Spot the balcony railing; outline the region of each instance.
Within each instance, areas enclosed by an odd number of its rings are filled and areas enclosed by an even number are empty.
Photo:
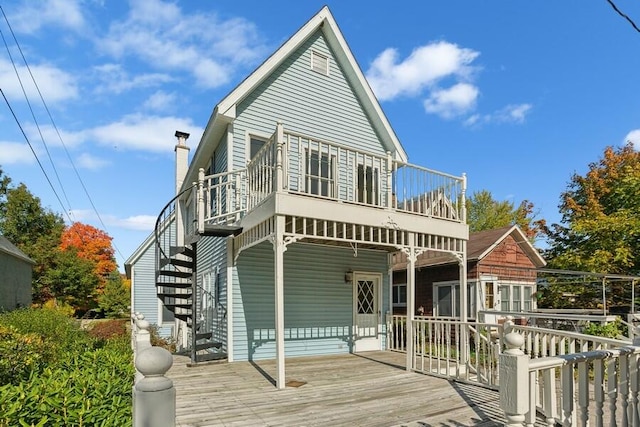
[[[458,222],[465,222],[464,198],[466,183],[465,176],[457,177],[395,160],[390,153],[373,153],[285,130],[279,123],[275,132],[243,170],[205,176],[204,171],[200,171],[198,191],[198,223],[232,223],[240,219],[243,214],[259,205],[274,192],[287,192],[318,198],[399,211]]]

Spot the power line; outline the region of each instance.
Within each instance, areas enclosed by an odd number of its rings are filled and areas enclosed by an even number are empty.
[[[82,179],[76,166],[72,159],[49,109],[46,103],[29,65],[11,26],[2,6],[0,4],[0,10],[10,31],[14,41],[20,53],[24,63],[35,86],[41,101],[45,109],[54,129],[78,180],[79,181],[88,200],[101,225],[106,232],[107,228],[92,199]],[[127,260],[112,239],[112,245],[115,250],[120,256],[123,262]],[[46,144],[36,120],[36,124],[46,148]],[[64,193],[64,188],[58,177],[58,181],[66,198],[66,193]],[[10,53],[9,54],[13,65],[13,60]],[[54,164],[49,155],[52,165]],[[31,109],[31,106],[28,100],[27,101]],[[75,222],[70,219],[71,223]],[[21,87],[23,83],[20,81]],[[71,207],[67,199],[70,209]],[[46,153],[49,153],[48,148]],[[7,49],[9,51],[8,46]]]
[[[20,130],[22,134],[30,148],[39,166],[51,188],[55,196],[60,204],[64,209],[64,205],[61,200],[47,173],[39,159],[31,143],[18,119],[5,94],[1,87],[0,89],[0,93],[4,99]],[[66,215],[70,222],[73,222],[68,214],[65,210]]]
[[[616,6],[612,0],[606,0],[617,13],[628,21],[636,31],[640,33],[640,29],[630,17],[624,13]]]
[[[0,30],[0,34],[6,49],[13,68],[25,99],[43,144],[50,163],[54,172],[56,178],[68,207],[67,210],[72,211],[68,197],[65,191],[56,167],[51,156],[51,154],[45,140],[31,104],[28,97],[21,78],[7,42],[1,29]],[[62,209],[65,209],[64,205]]]

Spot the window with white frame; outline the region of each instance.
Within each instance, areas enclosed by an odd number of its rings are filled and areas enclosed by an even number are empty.
[[[248,137],[249,159],[247,160],[252,160],[266,143],[269,138],[266,138],[250,134]]]
[[[307,150],[305,158],[305,193],[327,197],[334,197],[335,189],[335,173],[334,169],[335,165],[335,156],[328,153],[324,153],[314,150]]]
[[[460,301],[460,290],[459,281],[454,282],[448,282],[434,283],[433,290],[433,312],[435,316],[444,317],[460,317],[459,307]],[[476,286],[475,282],[467,282],[467,316],[470,318],[475,318],[476,310]]]
[[[406,284],[394,284],[392,291],[392,299],[393,307],[406,307],[407,303],[406,304],[407,298],[407,288]]]
[[[517,312],[524,311],[530,311],[534,309],[533,298],[534,284],[515,283],[501,282],[498,288],[500,303],[500,310]]]

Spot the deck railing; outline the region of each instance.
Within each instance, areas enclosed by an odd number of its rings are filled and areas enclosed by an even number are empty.
[[[640,425],[640,373],[638,366],[640,359],[640,342],[636,341],[634,346],[628,346],[532,359],[522,351],[526,339],[509,323],[505,327],[506,334],[503,339],[506,349],[500,356],[500,375],[503,379],[500,385],[500,401],[509,425],[522,425],[533,426],[540,417],[550,426],[560,425],[610,425],[635,426]]]
[[[204,169],[200,170],[198,186],[197,204],[191,205],[200,228],[204,222],[221,224],[237,221],[247,211],[254,208],[275,191],[288,192],[344,202],[400,211],[464,223],[464,196],[466,183],[465,176],[457,177],[395,160],[390,153],[375,153],[285,130],[282,124],[278,124],[274,133],[248,164],[246,168],[230,172],[205,176]]]

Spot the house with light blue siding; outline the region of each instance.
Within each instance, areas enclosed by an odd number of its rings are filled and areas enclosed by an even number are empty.
[[[192,363],[223,358],[232,361],[276,359],[276,387],[284,388],[286,358],[374,351],[386,349],[386,315],[391,313],[392,254],[399,251],[407,254],[407,271],[414,271],[416,256],[427,252],[452,254],[460,260],[461,281],[466,280],[465,244],[468,237],[464,203],[466,179],[408,163],[407,155],[382,110],[328,8],[324,7],[215,106],[191,161],[187,166],[187,133],[176,132],[177,192],[159,216],[153,238],[155,295],[174,315],[180,348],[191,353]],[[414,277],[407,275],[408,303],[412,304]],[[133,298],[141,291],[150,298],[149,284],[143,290],[134,285]],[[142,253],[133,270],[146,259]]]
[[[32,272],[35,262],[5,237],[0,234],[0,312],[13,310],[17,308],[26,307],[30,307],[32,300]]]

